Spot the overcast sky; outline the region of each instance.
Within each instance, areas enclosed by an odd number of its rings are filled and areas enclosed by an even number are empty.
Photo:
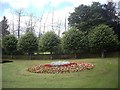
[[[20,25],[24,26],[24,24],[28,16],[27,15],[31,14],[31,13],[39,19],[43,13],[42,25],[42,27],[45,22],[46,22],[47,31],[49,29],[50,31],[51,21],[52,15],[54,15],[53,23],[55,24],[59,22],[60,25],[61,23],[61,27],[62,31],[64,31],[64,27],[63,27],[65,22],[65,18],[68,18],[69,17],[69,13],[74,11],[74,8],[81,4],[84,4],[89,5],[94,1],[99,1],[101,3],[107,3],[107,0],[0,0],[0,21],[2,20],[3,16],[6,16],[9,22],[10,25],[13,21],[13,15],[14,17],[14,21],[16,24],[17,18],[17,14],[16,16],[15,11],[20,9],[21,7],[23,10],[23,14],[22,19],[24,20],[20,21],[23,23]],[[116,2],[120,1],[120,0],[114,0],[112,1]],[[37,26],[39,26],[38,22],[37,21]],[[35,31],[38,32],[38,31],[39,30]],[[67,22],[68,24],[68,21]]]

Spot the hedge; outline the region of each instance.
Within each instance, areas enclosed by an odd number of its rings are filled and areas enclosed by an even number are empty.
[[[77,59],[86,58],[100,58],[101,57],[100,53],[79,53],[81,54],[77,54]],[[53,59],[74,59],[74,54],[54,54],[53,57]],[[41,54],[37,55],[32,55],[32,60],[49,60],[50,58],[50,54]],[[19,59],[24,60],[29,59],[29,56],[27,55],[13,55],[13,59]],[[120,56],[119,52],[111,52],[109,53],[110,52],[106,53],[106,57],[120,57]],[[10,55],[2,55],[2,59],[11,59]]]

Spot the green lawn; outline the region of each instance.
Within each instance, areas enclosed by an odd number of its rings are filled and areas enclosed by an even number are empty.
[[[87,70],[79,72],[73,73],[55,74],[41,74],[31,73],[27,71],[26,72],[26,68],[36,65],[51,62],[51,60],[13,60],[13,62],[5,63],[2,64],[2,70],[3,70],[2,74],[3,78],[2,83],[3,88],[117,88],[118,86],[118,58],[104,58],[106,59],[98,58],[93,58],[91,59],[87,59],[71,60],[68,61],[74,61],[79,62],[77,61],[86,62],[90,62],[94,64],[96,64],[95,65],[94,69],[90,70]],[[54,61],[56,61],[55,59]]]

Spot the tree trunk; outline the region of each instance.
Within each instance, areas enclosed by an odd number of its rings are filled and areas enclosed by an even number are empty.
[[[32,60],[32,54],[30,52],[29,57],[29,59]]]
[[[76,52],[74,58],[77,59],[77,55]]]
[[[13,59],[13,53],[11,53],[11,59]]]
[[[104,49],[101,53],[101,57],[104,58],[105,58],[105,54]]]
[[[51,51],[50,54],[51,54],[50,59],[53,60],[53,56]]]

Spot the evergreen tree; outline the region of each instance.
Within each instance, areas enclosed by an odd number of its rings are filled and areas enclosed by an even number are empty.
[[[2,31],[2,35],[3,37],[11,33],[7,30],[9,26],[7,23],[8,20],[7,20],[5,16],[4,15],[3,19],[0,24],[1,24],[2,28],[1,27]]]

